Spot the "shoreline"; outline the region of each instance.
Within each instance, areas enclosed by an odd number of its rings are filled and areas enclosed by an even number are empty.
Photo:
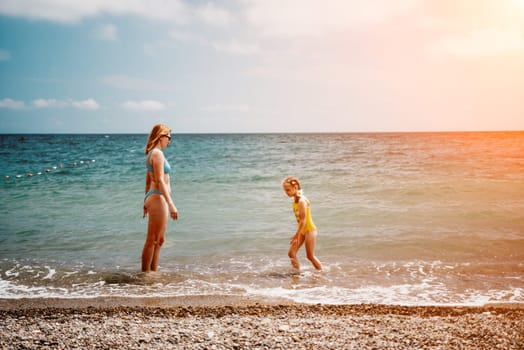
[[[127,349],[142,348],[154,349],[177,348],[208,349],[334,349],[347,348],[370,349],[382,348],[453,349],[524,349],[524,304],[496,304],[481,306],[412,306],[369,304],[340,305],[320,304],[303,304],[277,299],[265,299],[222,295],[161,298],[122,298],[64,299],[0,299],[0,317],[3,321],[0,327],[0,349],[34,348],[90,348],[94,347]]]
[[[116,296],[84,298],[50,298],[46,297],[38,298],[0,298],[0,311],[20,311],[30,309],[36,310],[49,308],[58,309],[106,308],[115,307],[131,308],[136,307],[150,307],[155,308],[185,306],[199,306],[203,307],[220,306],[239,306],[260,303],[271,305],[272,304],[293,304],[294,302],[285,299],[273,298],[248,297],[231,295],[194,295],[192,296],[152,297],[128,297]]]
[[[252,296],[224,295],[187,295],[189,296],[135,297],[115,296],[83,298],[65,298],[47,297],[25,298],[0,298],[0,311],[20,311],[30,309],[34,310],[51,308],[56,309],[108,308],[115,307],[129,308],[142,307],[160,308],[179,307],[208,307],[225,306],[234,307],[256,305],[301,305],[305,307],[317,305],[338,308],[357,307],[365,305],[372,306],[374,305],[389,308],[422,309],[467,309],[471,310],[480,309],[503,309],[524,310],[524,303],[489,303],[482,305],[413,305],[366,303],[354,304],[302,303],[293,301],[285,298]]]
[[[153,297],[134,297],[115,296],[83,298],[64,298],[48,297],[26,298],[0,298],[0,311],[15,311],[49,309],[56,309],[111,308],[115,307],[128,308],[160,308],[183,307],[246,307],[254,305],[290,305],[307,307],[312,306],[320,306],[338,308],[352,308],[364,306],[377,306],[394,309],[398,308],[407,309],[433,309],[437,310],[462,309],[470,310],[485,309],[499,309],[524,310],[524,303],[489,303],[482,305],[413,305],[366,303],[355,304],[301,303],[284,298],[253,296],[223,295],[187,295],[189,296]]]

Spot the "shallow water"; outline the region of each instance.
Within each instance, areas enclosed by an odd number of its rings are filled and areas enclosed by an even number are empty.
[[[162,252],[160,273],[145,277],[140,272],[140,256],[148,221],[141,219],[145,170],[143,148],[148,135],[0,135],[1,168],[5,177],[1,180],[0,227],[0,298],[47,297],[137,296],[152,295],[158,296],[222,294],[276,296],[309,303],[375,303],[421,305],[461,304],[476,305],[491,302],[524,302],[524,132],[493,133],[264,134],[198,135],[175,135],[165,154],[173,167],[172,185],[180,219],[170,223]],[[289,200],[281,190],[281,179],[290,174],[298,176],[312,205],[312,214],[319,231],[316,254],[324,265],[324,272],[315,272],[301,251],[302,270],[298,273],[290,268],[286,250],[296,225]]]

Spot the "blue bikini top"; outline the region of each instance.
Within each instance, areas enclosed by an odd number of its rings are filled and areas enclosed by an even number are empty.
[[[153,152],[152,150],[147,156],[146,159],[146,163],[147,171],[152,173],[155,171],[150,163],[150,157]],[[171,172],[171,168],[169,162],[164,157],[164,173],[169,173]]]

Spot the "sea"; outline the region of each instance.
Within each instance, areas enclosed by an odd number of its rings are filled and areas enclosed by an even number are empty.
[[[145,146],[147,134],[46,134],[0,135],[0,299],[55,298],[213,296],[229,295],[316,304],[479,305],[494,303],[524,303],[524,131],[507,132],[236,134],[174,134],[164,153],[172,166],[171,185],[180,220],[169,222],[157,273],[141,273],[141,253],[147,231],[147,219],[142,217],[145,183]],[[306,258],[304,247],[300,251],[301,271],[293,270],[287,255],[290,239],[297,229],[289,198],[283,192],[281,182],[287,175],[297,175],[312,206],[312,215],[318,229],[316,253],[324,268],[317,272]]]

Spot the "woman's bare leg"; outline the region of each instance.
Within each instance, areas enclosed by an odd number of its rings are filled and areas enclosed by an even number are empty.
[[[156,271],[158,270],[160,254],[160,249],[164,242],[165,238],[165,234],[166,228],[164,228],[164,229],[160,231],[157,237],[154,248],[153,256],[151,264],[151,271]]]
[[[168,208],[163,198],[158,195],[151,195],[146,201],[145,206],[147,207],[149,219],[148,224],[148,231],[142,254],[142,272],[156,271],[158,269],[160,249],[164,241],[166,228],[167,228],[168,216]]]

